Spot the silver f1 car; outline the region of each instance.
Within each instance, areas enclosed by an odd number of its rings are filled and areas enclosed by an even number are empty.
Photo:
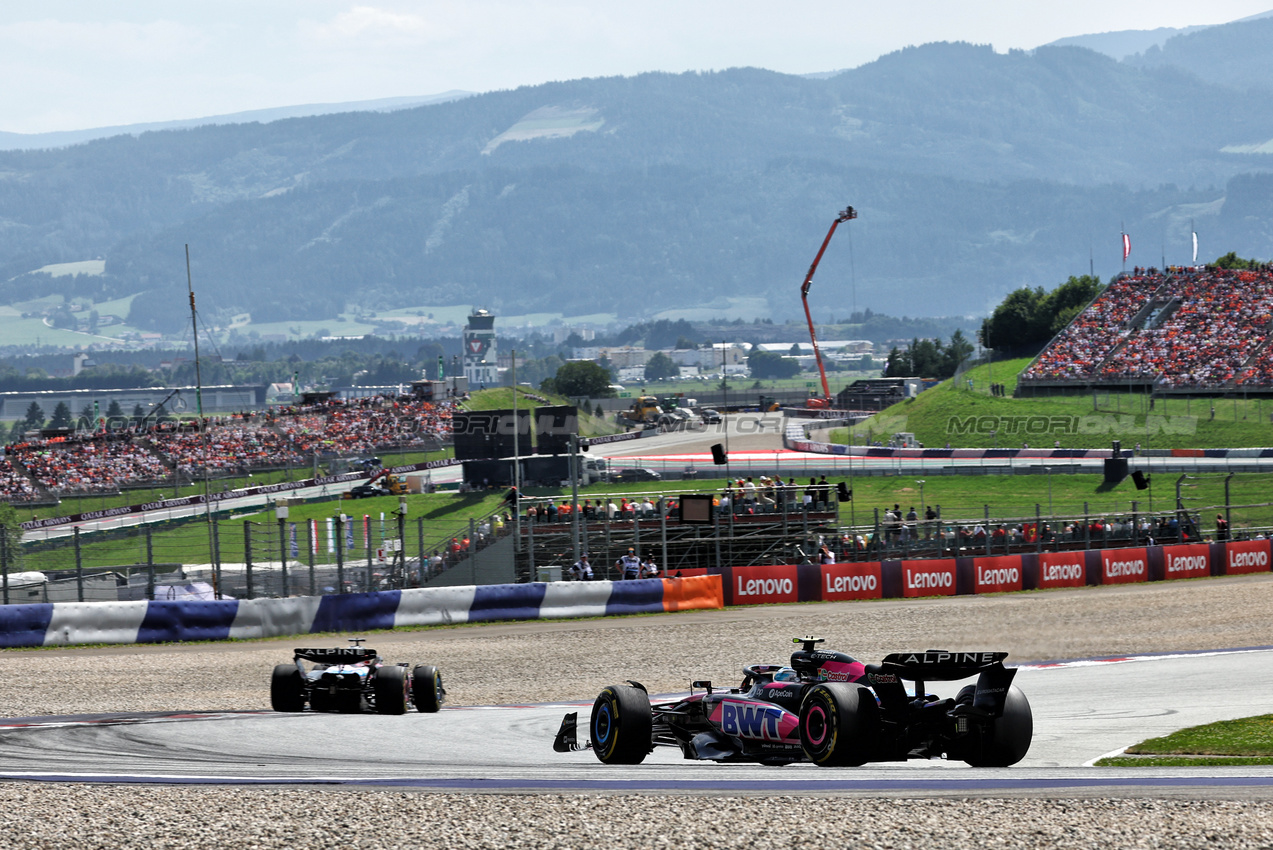
[[[271,705],[274,710],[282,712],[301,712],[308,705],[314,711],[329,711],[355,713],[370,709],[382,714],[404,714],[411,703],[421,712],[437,712],[445,698],[441,675],[432,665],[417,665],[408,676],[407,664],[387,665],[376,651],[361,645],[365,639],[351,638],[352,646],[333,648],[299,648],[295,650],[293,663],[276,665],[271,680]],[[313,665],[306,669],[305,661]]]
[[[823,639],[807,637],[793,641],[803,646],[792,654],[789,666],[766,664],[746,666],[740,687],[717,691],[708,681],[694,681],[689,697],[651,704],[645,687],[635,681],[605,688],[593,703],[588,746],[604,764],[639,764],[655,746],[678,746],[685,758],[778,765],[807,760],[819,766],[859,766],[865,763],[939,757],[964,761],[973,766],[1009,766],[1024,758],[1032,739],[1032,713],[1026,698],[1012,683],[1016,670],[1003,667],[1004,652],[953,652],[936,650],[888,654],[880,664],[864,664],[843,653],[816,648]],[[553,746],[559,752],[581,749],[577,742],[577,713],[565,716]],[[925,681],[955,681],[976,676],[977,682],[963,687],[953,699],[926,693]]]

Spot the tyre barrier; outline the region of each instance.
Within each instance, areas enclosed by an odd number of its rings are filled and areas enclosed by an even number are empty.
[[[565,582],[413,589],[325,596],[246,600],[41,603],[0,606],[0,648],[96,644],[122,644],[262,638],[329,632],[356,632],[411,626],[490,621],[585,617],[723,607],[722,577],[705,575],[691,578],[650,579],[622,582]]]

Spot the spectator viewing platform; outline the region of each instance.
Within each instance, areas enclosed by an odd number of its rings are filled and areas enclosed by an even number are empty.
[[[1018,382],[1018,394],[1033,394],[1050,388],[1131,387],[1163,392],[1224,392],[1236,389],[1273,392],[1273,349],[1270,345],[1270,324],[1273,320],[1273,267],[1267,265],[1252,270],[1171,267],[1164,273],[1152,268],[1121,275],[1062,330],[1022,373]]]
[[[0,500],[13,503],[35,502],[64,495],[106,493],[195,479],[207,472],[211,478],[241,474],[254,470],[302,467],[317,457],[326,459],[389,450],[435,450],[450,442],[454,401],[426,401],[415,396],[379,397],[334,400],[203,419],[203,431],[196,420],[167,420],[107,429],[69,431],[65,434],[30,436],[6,447],[0,462]]]

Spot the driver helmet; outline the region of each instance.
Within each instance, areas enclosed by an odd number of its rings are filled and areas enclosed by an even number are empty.
[[[776,672],[773,677],[773,681],[778,683],[799,682],[799,675],[793,668],[785,667]]]

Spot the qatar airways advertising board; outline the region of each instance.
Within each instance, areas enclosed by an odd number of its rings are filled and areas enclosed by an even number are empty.
[[[1086,583],[1086,567],[1085,552],[1069,552],[1041,553],[1038,557],[1039,569],[1038,588],[1049,589],[1069,587],[1083,587]]]
[[[1270,572],[1270,541],[1266,539],[1235,542],[1228,542],[1225,546],[1225,575]]]
[[[880,562],[825,564],[820,567],[821,575],[820,595],[823,601],[836,601],[883,598],[882,570]]]
[[[1148,580],[1148,561],[1146,548],[1132,548],[1130,549],[1108,549],[1100,551],[1101,563],[1101,584],[1114,584],[1144,582]]]
[[[952,596],[956,594],[956,562],[952,559],[943,560],[902,560],[903,597]]]
[[[1167,546],[1162,548],[1164,561],[1163,576],[1167,580],[1206,577],[1211,575],[1210,545],[1205,543]]]
[[[975,594],[1018,591],[1023,590],[1021,560],[1020,556],[999,556],[974,558]]]
[[[729,580],[725,582],[726,605],[742,605],[780,603],[793,603],[799,601],[798,572],[796,565],[778,565],[773,566],[735,567],[729,569]]]

